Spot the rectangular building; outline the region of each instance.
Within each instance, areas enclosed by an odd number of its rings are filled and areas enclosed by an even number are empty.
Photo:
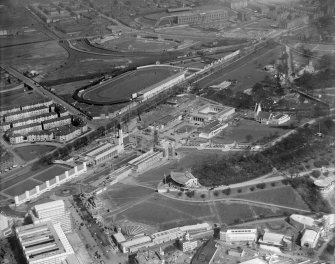
[[[35,206],[33,211],[36,217],[40,220],[50,219],[54,224],[56,223],[60,223],[62,228],[65,232],[71,232],[72,230],[72,219],[70,211],[66,209],[66,208],[65,204],[63,200],[57,200],[55,201],[49,202],[41,204]]]
[[[19,227],[16,228],[16,235],[22,248],[24,254],[28,264],[63,264],[68,256],[74,254],[73,249],[66,237],[59,223],[53,225],[51,221],[49,221],[36,224],[32,224]]]
[[[201,133],[199,135],[200,139],[201,138],[209,139],[212,138],[218,134],[222,132],[222,130],[228,127],[228,123],[222,123],[218,120],[215,120],[207,125],[201,129]]]
[[[142,155],[128,162],[129,165],[132,166],[133,171],[137,172],[141,172],[152,166],[163,159],[163,152],[155,152],[152,150],[150,150]]]
[[[228,119],[230,117],[235,113],[235,108],[226,106],[209,103],[203,106],[202,106],[195,110],[191,112],[190,117],[190,121],[193,123],[199,124],[216,120],[218,120],[221,122]]]
[[[29,133],[29,132],[40,131],[42,130],[42,126],[41,123],[31,123],[33,124],[23,125],[25,126],[16,127],[12,128],[5,133],[9,133],[8,134],[25,135]]]
[[[18,127],[34,123],[40,123],[47,120],[56,119],[58,118],[58,114],[54,112],[50,113],[47,113],[40,115],[32,117],[30,117],[18,120],[11,123],[12,125],[12,127]]]
[[[218,9],[220,10],[215,10],[203,11],[203,12],[199,10],[196,12],[191,12],[178,15],[177,16],[177,23],[181,25],[184,24],[192,25],[199,24],[204,24],[208,23],[219,22],[224,20],[228,18],[229,12],[228,14],[228,10],[224,9]]]
[[[225,231],[221,231],[220,234],[220,240],[222,240],[226,242],[227,243],[249,242],[253,242],[257,240],[258,233],[257,229],[252,229],[242,228],[240,229],[229,229]]]
[[[49,111],[49,107],[42,105],[44,106],[40,106],[24,110],[18,111],[13,113],[9,113],[5,115],[4,116],[4,120],[5,122],[9,122],[18,120],[22,119],[39,115],[50,112]]]
[[[51,129],[57,127],[71,124],[72,120],[72,117],[70,116],[64,116],[56,119],[53,119],[45,121],[42,123],[44,131],[46,129]]]
[[[88,164],[92,165],[96,165],[107,161],[113,158],[123,151],[123,145],[112,145],[111,143],[107,143],[107,144],[100,145],[80,155],[83,161],[84,159]]]

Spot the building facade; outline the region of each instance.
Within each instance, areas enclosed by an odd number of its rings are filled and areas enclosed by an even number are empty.
[[[18,120],[35,116],[41,115],[45,113],[49,113],[49,107],[42,105],[44,106],[40,106],[24,110],[16,111],[18,112],[9,113],[4,115],[4,121],[6,122],[10,122]]]
[[[191,25],[204,24],[216,22],[223,21],[227,19],[229,15],[228,10],[224,9],[220,9],[218,10],[213,10],[201,12],[201,11],[196,12],[192,12],[181,14],[177,16],[177,23],[180,25],[186,24]]]
[[[57,200],[55,201],[49,202],[37,205],[36,204],[33,210],[33,211],[36,217],[40,220],[50,219],[51,222],[55,224],[60,223],[62,228],[65,233],[70,232],[71,232],[73,227],[73,223],[70,211],[68,210],[67,209],[63,200]]]
[[[200,138],[209,139],[210,139],[222,132],[227,126],[228,128],[228,123],[222,123],[218,120],[217,120],[210,123],[201,129],[201,131],[199,135]]]
[[[222,240],[226,242],[227,243],[236,243],[240,242],[245,243],[250,242],[254,242],[256,241],[258,236],[258,232],[257,229],[246,229],[240,228],[242,229],[228,229],[225,231],[220,231],[220,240]]]

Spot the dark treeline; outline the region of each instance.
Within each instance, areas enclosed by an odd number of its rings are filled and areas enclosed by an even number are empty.
[[[317,153],[326,149],[329,144],[316,138],[314,134],[318,132],[318,126],[298,129],[296,133],[292,134],[274,146],[264,151],[257,153],[250,153],[236,154],[229,156],[220,157],[216,156],[212,156],[192,168],[193,174],[198,178],[200,183],[205,186],[212,186],[227,185],[241,182],[249,180],[271,172],[275,168],[278,170],[293,169],[300,165],[304,159],[309,158]],[[335,130],[335,126],[331,119],[325,119],[320,124],[321,129],[324,134],[333,134]]]

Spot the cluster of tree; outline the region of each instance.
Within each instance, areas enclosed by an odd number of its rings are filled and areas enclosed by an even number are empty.
[[[324,199],[323,198],[321,194],[316,188],[316,187],[311,179],[307,177],[298,177],[300,178],[296,178],[288,180],[291,185],[300,195],[311,210],[315,212],[319,212],[330,213],[331,209],[328,202]]]
[[[303,160],[320,151],[324,150],[327,145],[327,142],[314,141],[316,132],[318,131],[318,126],[309,127],[298,129],[296,133],[292,134],[276,144],[276,145],[259,153],[236,154],[231,156],[219,157],[217,155],[211,156],[207,159],[200,162],[192,168],[192,173],[198,178],[200,183],[205,186],[212,186],[227,185],[241,182],[249,180],[271,172],[275,168],[279,170],[283,170],[300,165]],[[320,126],[325,133],[335,130],[335,124],[329,119],[321,121]]]
[[[207,160],[197,165],[192,168],[192,172],[199,180],[200,184],[207,186],[229,185],[230,184],[242,182],[251,179],[255,177],[255,175],[260,175],[268,173],[272,170],[272,166],[270,162],[267,162],[267,158],[261,153],[245,155],[235,155],[227,157],[223,157],[219,158],[218,156],[211,157],[210,161]]]
[[[317,28],[322,40],[327,42],[332,40],[332,34],[334,34],[335,32],[334,26],[335,22],[335,18],[332,16],[331,15],[327,16],[321,17],[315,21],[315,24],[316,28]]]
[[[237,108],[247,109],[251,109],[254,105],[253,99],[252,96],[245,93],[241,92],[240,91],[235,93],[229,88],[216,92],[212,90],[211,90],[206,94],[206,98],[217,101],[218,102],[225,105],[231,106]]]
[[[315,89],[319,89],[328,87],[332,87],[335,79],[335,70],[333,69],[329,69],[328,67],[328,69],[320,71],[314,74],[309,73],[305,72],[301,77],[296,79],[295,82],[296,85],[307,91],[311,91]]]

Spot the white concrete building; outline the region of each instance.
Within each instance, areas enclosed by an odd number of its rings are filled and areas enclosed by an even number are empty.
[[[334,189],[335,185],[335,175],[331,176],[328,176],[324,178],[320,177],[320,178],[314,181],[314,185],[318,188],[322,195],[325,197]]]
[[[19,227],[16,228],[16,236],[19,241],[28,264],[63,264],[66,260],[67,256],[74,254],[73,249],[66,237],[59,223],[53,225],[51,221],[49,221],[36,224],[32,224]]]
[[[173,181],[175,183],[179,185],[184,188],[195,188],[199,187],[199,183],[197,178],[193,176],[193,174],[192,173],[188,171],[184,172],[179,172],[171,171],[170,174],[171,178]]]
[[[228,119],[230,117],[235,113],[235,108],[230,107],[216,104],[212,103],[208,103],[191,112],[190,117],[190,121],[195,124],[199,124],[206,123],[216,120],[218,120],[221,122]]]
[[[239,228],[241,229],[229,229],[225,231],[220,231],[220,240],[222,240],[226,242],[227,243],[243,243],[254,242],[256,241],[258,236],[258,232],[257,229]]]
[[[130,240],[125,241],[120,243],[119,247],[120,247],[121,252],[125,253],[130,252],[135,252],[138,250],[134,250],[134,247],[131,251],[131,248],[135,246],[140,248],[143,244],[143,247],[146,247],[147,243],[151,243],[152,241],[150,237],[148,236],[139,236],[141,237],[136,237]]]
[[[185,232],[181,231],[180,228],[174,228],[155,233],[151,235],[152,240],[156,245],[160,244],[174,240],[182,238],[184,236]]]
[[[33,211],[35,215],[39,220],[43,220],[47,219],[51,220],[54,224],[59,223],[60,223],[62,228],[65,233],[67,232],[71,232],[72,230],[72,219],[70,211],[68,210],[67,209],[63,200],[58,200],[54,201],[41,204],[36,205],[33,209]],[[38,219],[34,221],[38,222]]]
[[[283,245],[284,236],[285,235],[271,232],[265,232],[262,238],[258,241],[260,245],[272,246],[277,247],[282,247]]]
[[[13,221],[8,217],[6,215],[0,214],[0,239],[8,236],[13,233],[11,228]]]
[[[317,244],[320,237],[320,232],[314,231],[315,230],[306,229],[303,234],[302,238],[301,239],[301,246],[304,247],[311,248],[315,248]]]
[[[135,172],[142,172],[149,168],[163,159],[163,152],[157,151],[159,152],[156,152],[151,149],[151,150],[132,160],[128,162],[128,166],[129,164]]]
[[[218,120],[217,120],[210,123],[201,129],[201,131],[199,135],[200,138],[209,139],[210,139],[222,132],[227,126],[228,128],[228,123],[222,123]]]

